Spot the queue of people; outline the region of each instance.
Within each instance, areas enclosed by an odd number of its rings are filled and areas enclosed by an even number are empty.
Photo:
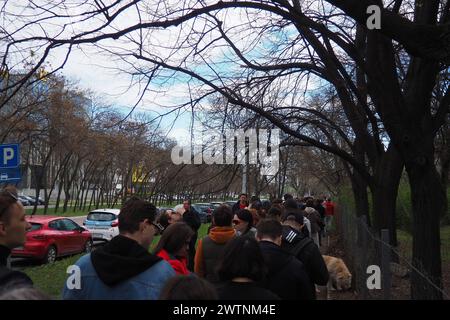
[[[119,234],[108,243],[81,257],[75,264],[80,270],[80,286],[73,287],[66,283],[62,293],[62,299],[190,299],[194,300],[211,299],[311,300],[316,299],[316,286],[327,285],[329,275],[319,249],[321,234],[325,233],[332,220],[334,209],[332,204],[324,205],[317,199],[295,199],[287,193],[282,201],[260,201],[256,196],[247,201],[247,195],[241,194],[234,206],[224,204],[214,210],[208,234],[201,239],[197,239],[201,223],[197,212],[192,208],[188,199],[183,202],[183,210],[158,212],[154,205],[137,197],[132,197],[124,203],[119,215]],[[0,195],[0,296],[4,293],[19,289],[35,290],[32,281],[24,274],[6,267],[6,258],[14,247],[24,245],[26,232],[30,227],[24,217],[24,210],[13,190],[4,190]],[[149,250],[153,239],[161,234],[155,249]]]

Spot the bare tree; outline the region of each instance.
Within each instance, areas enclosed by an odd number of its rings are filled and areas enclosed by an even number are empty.
[[[7,85],[2,92],[7,92],[4,104],[28,82],[51,52],[66,48],[66,59],[75,46],[95,44],[97,49],[114,54],[121,69],[130,69],[144,85],[143,93],[158,79],[181,77],[200,101],[218,94],[225,98],[231,108],[238,106],[258,114],[293,138],[339,156],[351,166],[350,170],[356,174],[352,180],[356,185],[367,184],[373,191],[374,208],[378,213],[375,223],[377,228],[392,225],[396,192],[400,175],[404,164],[411,185],[414,221],[413,263],[432,279],[432,284],[414,271],[412,278],[412,297],[426,299],[443,298],[439,290],[442,286],[439,229],[439,220],[447,201],[435,164],[434,138],[447,117],[450,101],[448,82],[444,83],[443,95],[437,96],[432,94],[449,62],[449,2],[436,0],[415,2],[409,1],[394,1],[384,6],[381,0],[273,1],[222,1],[206,3],[202,1],[171,2],[147,1],[114,2],[110,4],[80,2],[77,13],[67,13],[67,8],[44,2],[38,7],[33,4],[34,15],[18,15],[8,5],[2,8],[3,17],[17,20],[10,29],[1,30],[6,48],[3,59],[3,69],[11,69],[24,49],[33,47],[36,61],[20,80]],[[327,120],[327,114],[302,109],[300,105],[308,99],[298,93],[326,84],[332,87],[339,104],[328,104],[329,108],[340,106],[350,130],[345,132]],[[367,30],[368,5],[378,5],[381,9],[382,29]],[[312,138],[308,129],[299,120],[321,129],[321,139]],[[60,21],[59,27],[51,31],[35,27],[56,19]],[[121,25],[118,21],[132,11],[137,13],[137,21]],[[162,27],[168,30],[168,41],[159,42]],[[329,131],[337,133],[347,145],[341,146]],[[234,22],[230,17],[234,12],[240,21]],[[311,123],[311,113],[318,119]],[[95,22],[87,28],[85,21]],[[68,30],[83,30],[74,34]],[[53,72],[63,66],[65,59]]]

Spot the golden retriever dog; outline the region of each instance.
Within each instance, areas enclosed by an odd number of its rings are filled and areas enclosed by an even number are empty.
[[[329,273],[328,292],[334,288],[337,290],[347,290],[351,288],[351,284],[352,276],[347,267],[342,259],[330,256],[324,255],[323,254],[323,258],[326,264]]]

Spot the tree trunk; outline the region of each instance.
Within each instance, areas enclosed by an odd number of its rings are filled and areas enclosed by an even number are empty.
[[[92,202],[95,201],[95,195],[97,187],[97,184],[95,184],[92,190],[91,196],[88,208],[88,211],[90,211],[92,206]]]
[[[79,210],[85,210],[86,206],[87,198],[90,184],[89,183],[89,176],[92,168],[94,168],[93,163],[94,162],[90,163],[89,164],[83,173],[83,177],[81,183],[81,198],[79,208]]]
[[[438,155],[440,164],[440,178],[443,189],[446,191],[448,186],[448,179],[450,171],[450,125],[447,123],[443,129],[443,132],[441,138],[441,146],[440,151]],[[443,213],[448,215],[448,202],[446,207]]]
[[[66,212],[68,207],[68,203],[71,199],[70,188],[70,184],[67,180],[69,179],[68,176],[64,185],[64,192],[65,196],[63,204],[63,210],[64,214]]]
[[[73,195],[70,191],[72,188],[73,190],[73,184],[79,168],[81,164],[82,158],[80,157],[78,157],[77,161],[74,168],[73,169],[72,173],[69,178],[67,182],[65,192],[66,196],[65,198],[63,212],[67,212],[68,202],[72,200]]]
[[[70,160],[72,153],[73,152],[71,152],[67,154],[64,159],[59,165],[55,175],[53,179],[52,180],[50,190],[48,194],[48,199],[46,199],[46,203],[45,207],[44,212],[47,213],[48,207],[48,202],[55,188],[55,186],[59,176],[60,176],[66,167],[67,162]]]
[[[63,174],[61,175],[61,179],[58,185],[58,193],[56,202],[54,210],[55,214],[59,208],[60,201],[61,197],[62,189],[63,191],[65,176],[63,171]]]
[[[86,183],[86,187],[84,192],[85,192],[83,203],[83,211],[86,210],[87,199],[88,197],[90,184],[88,180]]]
[[[396,204],[399,185],[403,168],[403,162],[398,151],[393,144],[390,144],[387,150],[383,155],[377,165],[374,177],[374,184],[372,187],[372,205],[374,216],[374,230],[381,237],[381,229],[389,229],[389,245],[396,248],[398,244],[397,240],[396,209]],[[399,257],[392,250],[391,255],[394,261],[398,262]]]
[[[360,217],[364,215],[367,217],[367,223],[370,227],[371,224],[369,212],[369,207],[368,196],[367,189],[368,191],[369,182],[355,169],[351,170],[349,164],[344,161],[342,161],[343,166],[345,170],[350,178],[353,194],[355,202],[356,216]],[[364,146],[361,139],[357,137],[355,140],[353,148],[354,156],[361,164],[364,164],[365,160]]]
[[[53,152],[53,147],[55,145],[51,145],[49,149],[49,150],[42,164],[42,170],[39,175],[35,175],[36,183],[36,194],[40,194],[41,184],[43,184],[45,189],[46,187],[47,189],[46,172],[47,164]],[[36,214],[37,208],[37,202],[35,202],[33,209],[32,215]],[[43,183],[44,175],[45,177],[45,184]]]
[[[360,217],[364,215],[367,217],[369,225],[369,206],[367,190],[368,186],[367,182],[362,179],[361,175],[355,170],[353,174],[350,175],[351,184],[355,203],[356,217]]]
[[[397,245],[396,228],[396,202],[400,180],[403,169],[403,162],[398,152],[392,144],[388,148],[388,149],[378,163],[374,177],[375,182],[372,191],[374,219],[374,226],[376,231],[378,232],[382,229],[389,229],[390,233],[390,244],[395,246]]]
[[[43,214],[46,215],[48,210],[48,205],[50,198],[50,196],[47,191],[47,188],[44,188],[44,195],[45,205]],[[39,194],[36,195],[39,196]]]
[[[433,152],[429,152],[426,157],[418,157],[416,161],[412,161],[406,164],[406,170],[408,174],[411,190],[413,218],[413,256],[412,260],[414,266],[422,275],[412,269],[411,284],[411,295],[412,299],[431,300],[442,299],[442,279],[440,243],[440,217],[446,205],[447,199],[437,171],[434,164],[434,156]],[[430,143],[432,147],[432,141]]]

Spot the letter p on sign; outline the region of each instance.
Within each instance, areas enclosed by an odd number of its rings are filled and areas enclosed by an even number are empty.
[[[3,164],[5,167],[8,163],[8,161],[14,159],[14,149],[10,147],[8,147],[3,149]]]

